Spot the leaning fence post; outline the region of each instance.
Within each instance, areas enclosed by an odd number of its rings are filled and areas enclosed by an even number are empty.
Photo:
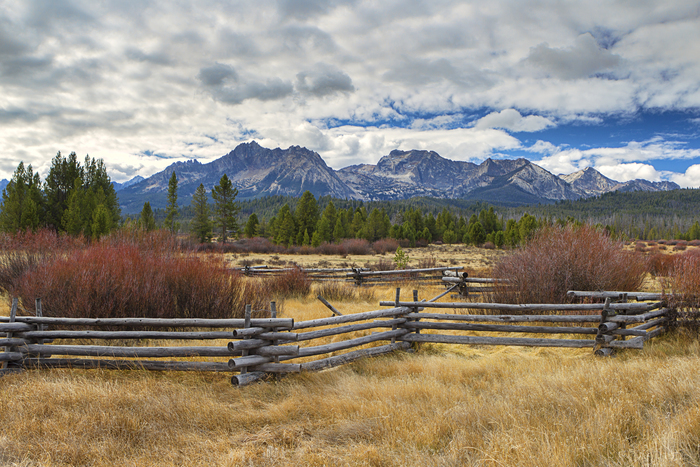
[[[275,319],[277,318],[276,301],[270,301],[270,308],[271,318]],[[281,378],[281,373],[276,373],[275,378],[278,382]],[[279,363],[279,356],[275,354],[274,359],[274,363]],[[279,340],[273,338],[272,345],[275,346],[278,344]],[[273,328],[270,330],[274,332],[278,331],[278,328]]]
[[[251,324],[251,305],[246,303],[245,308],[245,315],[244,328],[250,328]],[[240,371],[241,374],[244,374],[248,372],[248,368],[246,367],[242,367]],[[244,357],[249,355],[249,351],[247,350],[242,350],[242,356],[245,356]],[[248,340],[248,337],[243,338]]]
[[[14,323],[16,320],[16,316],[18,305],[18,298],[13,298],[12,304],[9,321],[10,323]],[[5,349],[6,352],[16,352],[16,348],[12,346],[6,346]],[[5,369],[9,367],[9,362],[3,360],[1,369]],[[7,331],[6,336],[8,339],[13,337],[13,333]]]
[[[413,300],[414,302],[418,302],[418,290],[413,290]],[[419,307],[415,306],[412,309],[413,314],[418,312],[418,308]],[[420,328],[415,328],[415,332],[416,334],[420,334]],[[414,322],[418,322],[419,318],[413,320]]]
[[[602,346],[614,341],[614,336],[610,333],[619,327],[618,323],[608,321],[609,315],[611,313],[610,306],[611,299],[607,297],[602,311],[601,312],[601,320],[595,340],[594,355],[599,356],[611,356],[613,352],[612,348]]]

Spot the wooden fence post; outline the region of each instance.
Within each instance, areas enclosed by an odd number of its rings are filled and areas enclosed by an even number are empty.
[[[611,300],[608,296],[605,300],[604,308],[601,312],[601,320],[595,340],[594,355],[599,356],[611,356],[613,352],[611,347],[602,347],[607,344],[608,344],[614,340],[614,336],[610,333],[619,327],[618,323],[609,322],[608,319],[610,313],[616,313],[612,310],[610,310],[610,304]]]
[[[275,319],[277,318],[276,301],[270,301],[270,308],[271,318]],[[276,373],[275,378],[278,382],[281,378],[281,373]],[[275,354],[274,359],[274,363],[279,363],[279,356]],[[278,344],[279,340],[273,338],[272,345],[275,346]],[[278,328],[272,328],[272,332],[276,332]],[[320,299],[320,294],[319,297]]]
[[[414,302],[418,302],[418,290],[413,290],[413,300]],[[413,307],[412,310],[413,314],[418,312],[418,307]],[[413,331],[417,334],[420,334],[420,328],[417,328]],[[411,321],[417,322],[421,319],[418,318]]]
[[[16,321],[16,316],[18,305],[18,298],[13,298],[9,322],[12,323]],[[8,346],[4,348],[6,352],[15,352],[16,348],[12,346]],[[3,361],[0,369],[5,369],[9,367],[9,362]],[[13,337],[13,332],[7,332],[6,337],[9,339]]]
[[[251,305],[246,303],[245,308],[245,317],[244,328],[250,328],[251,314]],[[248,371],[247,367],[242,367],[240,371],[241,374],[244,374],[248,372]],[[249,355],[249,351],[247,350],[243,350],[241,355],[245,357]],[[243,339],[248,339],[247,337]]]

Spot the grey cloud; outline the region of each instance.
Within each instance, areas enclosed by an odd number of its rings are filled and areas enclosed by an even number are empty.
[[[334,94],[338,92],[353,92],[355,89],[352,83],[352,79],[340,69],[326,64],[318,64],[311,70],[298,73],[296,87],[298,91],[316,96],[324,96]]]
[[[53,57],[28,57],[20,57],[3,60],[0,64],[0,75],[7,77],[19,77],[24,76],[30,73],[34,73],[46,70],[50,68],[53,62]]]
[[[143,52],[143,51],[133,47],[130,47],[125,50],[125,56],[131,60],[142,62],[145,62],[157,65],[170,65],[171,61],[170,57],[164,52],[160,52],[149,54]]]
[[[347,1],[337,0],[278,0],[279,14],[285,19],[291,18],[301,20],[307,20],[322,15],[327,14],[340,5],[344,4],[351,5],[358,3],[354,0]]]
[[[316,27],[308,26],[291,26],[283,29],[281,33],[285,49],[295,52],[301,53],[312,52],[331,53],[336,51],[337,47],[332,37],[327,33]]]
[[[292,84],[276,78],[265,81],[265,83],[257,82],[246,83],[235,87],[222,87],[215,89],[212,93],[214,99],[223,103],[235,105],[240,103],[247,99],[255,99],[263,101],[276,100],[284,98],[292,94],[293,90]]]
[[[222,86],[224,82],[230,80],[234,82],[238,80],[238,75],[235,70],[231,66],[224,64],[216,63],[215,65],[200,69],[200,73],[196,76],[205,86]]]
[[[460,70],[453,66],[451,61],[443,58],[434,60],[409,58],[405,56],[403,60],[382,76],[387,80],[394,82],[401,82],[412,85],[421,85],[446,80],[462,86],[473,88],[482,88],[490,86],[493,83],[486,73],[475,69]]]
[[[5,56],[11,56],[18,55],[27,51],[28,47],[24,44],[16,40],[8,34],[8,25],[4,21],[0,23],[0,57]]]
[[[543,43],[531,49],[526,61],[555,76],[565,79],[585,78],[599,72],[615,69],[622,61],[620,56],[600,47],[590,32],[577,37],[574,46],[565,49],[549,47],[548,43]]]
[[[245,35],[239,34],[229,29],[225,29],[220,31],[217,38],[217,47],[222,56],[228,57],[237,56],[253,56],[259,54],[259,50],[255,42]]]
[[[83,10],[75,6],[73,2],[66,0],[59,1],[55,0],[33,0],[27,9],[29,14],[26,22],[40,30],[54,29],[54,26],[64,28],[70,25],[80,25],[81,29],[85,29],[89,25],[93,25],[97,23],[97,18]]]

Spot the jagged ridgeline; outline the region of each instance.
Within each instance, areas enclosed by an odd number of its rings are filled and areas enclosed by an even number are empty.
[[[513,206],[580,199],[612,191],[658,191],[680,188],[676,184],[669,182],[653,182],[638,180],[622,183],[607,178],[591,168],[573,174],[557,176],[525,159],[488,159],[480,164],[446,159],[435,152],[419,150],[403,151],[396,150],[381,158],[376,165],[366,164],[354,165],[338,170],[330,168],[318,153],[299,146],[292,146],[286,149],[267,149],[253,142],[241,144],[221,158],[206,164],[195,161],[179,162],[148,178],[120,189],[119,196],[122,212],[129,214],[138,213],[147,200],[153,208],[165,208],[168,180],[175,171],[179,181],[179,198],[182,205],[187,205],[197,187],[202,184],[209,192],[225,173],[238,191],[238,200],[244,200],[276,195],[299,197],[307,190],[317,198],[328,196],[337,199],[371,201],[403,200],[418,197],[446,199],[481,200],[500,205]]]

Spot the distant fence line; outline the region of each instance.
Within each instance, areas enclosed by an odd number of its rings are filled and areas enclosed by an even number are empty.
[[[379,302],[384,309],[303,321],[277,317],[276,302],[270,303],[270,318],[252,318],[252,308],[247,304],[244,319],[64,318],[42,316],[41,302],[37,299],[35,316],[18,316],[18,299],[13,300],[10,316],[0,318],[0,347],[6,347],[0,355],[3,373],[42,368],[94,368],[232,372],[232,384],[245,385],[272,375],[320,370],[344,364],[362,358],[407,349],[421,343],[586,348],[592,348],[596,355],[609,355],[617,348],[642,349],[645,342],[667,330],[670,311],[663,301],[631,303],[629,299],[653,300],[661,296],[616,292],[604,292],[593,296],[585,292],[569,292],[572,297],[605,299],[604,303],[547,304],[445,303],[435,301],[459,285],[455,283],[449,290],[427,301],[418,299],[418,291],[414,289],[411,301],[402,301],[397,288],[395,300]],[[200,345],[160,347],[85,345],[80,342],[90,339],[103,340],[228,340],[227,345]],[[437,309],[503,311],[511,314],[485,314],[429,313],[424,310]],[[147,359],[196,357],[207,361],[167,361]],[[344,340],[314,344],[309,341],[344,335]],[[62,345],[52,344],[57,339],[79,342]],[[510,333],[535,335],[535,337],[506,337]],[[47,326],[63,328],[48,331]]]

